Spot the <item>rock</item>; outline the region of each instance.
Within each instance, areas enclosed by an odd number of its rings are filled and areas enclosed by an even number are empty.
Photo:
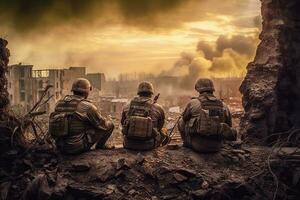
[[[126,171],[124,170],[118,170],[114,176],[116,177],[120,177],[125,175]]]
[[[149,165],[144,165],[143,167],[143,171],[144,175],[152,177],[154,177],[154,169]]]
[[[117,163],[116,169],[119,170],[122,168],[128,168],[129,170],[130,166],[126,159],[124,158],[122,158],[118,160]]]
[[[177,144],[168,144],[166,147],[166,149],[171,150],[176,150],[180,148],[181,147]]]
[[[7,41],[1,38],[0,39],[0,112],[1,110],[0,115],[4,114],[5,110],[7,107],[9,103],[9,95],[7,90],[8,86],[8,82],[6,77],[5,74],[6,73],[8,69],[7,66],[9,61],[9,57],[10,55],[9,50],[5,47],[7,47],[8,43]]]
[[[245,151],[240,149],[232,149],[231,151],[234,153],[245,154]]]
[[[172,200],[177,198],[179,196],[172,194],[168,194],[170,195],[164,195],[160,197],[164,200]]]
[[[157,196],[153,196],[152,195],[151,200],[158,200],[158,197]]]
[[[140,153],[138,153],[136,161],[137,164],[142,164],[143,163],[145,159],[143,155]]]
[[[128,194],[132,195],[136,193],[136,190],[134,189],[130,189],[132,190],[129,190]]]
[[[230,157],[232,162],[236,164],[240,162],[239,158],[235,156],[232,156]]]
[[[188,179],[187,177],[182,175],[178,173],[176,173],[173,175],[176,181],[178,182],[182,182]]]
[[[209,187],[209,183],[208,182],[204,180],[202,184],[201,185],[202,189],[207,189]]]
[[[105,193],[107,194],[105,195],[109,195],[113,193],[116,189],[116,185],[110,184],[109,183],[106,187],[106,189],[107,189]]]
[[[195,177],[197,174],[198,173],[194,170],[185,168],[180,168],[176,170],[177,172],[187,177]]]
[[[0,199],[4,199],[3,200],[7,199],[8,193],[11,186],[11,182],[4,182],[0,184],[0,197],[1,197]]]
[[[242,160],[244,162],[246,159],[244,155],[242,154],[237,154],[237,155],[241,162]]]
[[[52,191],[48,183],[46,175],[42,174],[40,174],[27,186],[26,190],[23,195],[23,199],[26,200],[36,199],[39,200],[49,199],[51,197]]]
[[[83,185],[79,183],[73,183],[69,185],[68,185],[66,193],[66,197],[67,196],[71,199],[101,199],[108,195],[105,188],[98,188],[94,186]],[[70,198],[71,197],[73,198]]]
[[[109,165],[105,167],[99,171],[101,173],[97,173],[95,176],[95,179],[96,181],[105,182],[110,179],[114,177],[116,173],[116,169],[112,166]]]
[[[90,170],[91,166],[90,166],[89,162],[83,161],[81,162],[72,162],[72,165],[70,171],[73,172],[85,172]]]
[[[261,42],[258,47],[254,61],[247,66],[247,74],[240,88],[240,90],[243,95],[243,106],[246,112],[241,119],[240,128],[241,126],[241,133],[248,142],[259,144],[266,144],[276,140],[279,135],[273,135],[273,133],[279,133],[287,131],[294,127],[298,127],[299,123],[300,113],[298,108],[300,93],[299,85],[300,79],[299,73],[300,61],[299,53],[300,49],[299,32],[300,23],[299,10],[294,8],[299,7],[299,0],[282,1],[274,0],[262,0],[262,9],[263,27],[260,36]],[[280,137],[289,135],[289,131],[280,135]],[[297,146],[297,141],[293,145]]]
[[[193,199],[203,199],[207,192],[207,190],[199,189],[200,190],[193,191],[192,190],[191,195]]]

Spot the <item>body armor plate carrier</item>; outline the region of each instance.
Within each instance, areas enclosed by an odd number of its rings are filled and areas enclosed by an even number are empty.
[[[192,117],[187,124],[186,128],[188,133],[192,136],[193,135],[198,135],[202,137],[208,137],[212,139],[217,139],[217,140],[221,139],[221,135],[220,131],[221,123],[225,123],[225,113],[224,109],[223,102],[215,97],[213,96],[203,95],[198,98],[201,104],[201,109],[200,113]]]
[[[49,131],[50,135],[54,138],[59,138],[65,136],[69,133],[70,125],[69,123],[70,119],[74,117],[78,104],[82,101],[79,99],[68,99],[67,95],[64,99],[59,101],[53,113],[51,113],[49,121]]]
[[[140,99],[138,96],[131,101],[128,113],[127,112],[127,117],[123,131],[124,135],[129,139],[140,140],[148,140],[153,138],[153,124],[152,120],[151,115],[152,104],[148,100]]]

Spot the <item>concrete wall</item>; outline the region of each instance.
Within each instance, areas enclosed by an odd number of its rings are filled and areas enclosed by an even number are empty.
[[[32,69],[33,65],[27,65],[17,64],[19,65],[15,65],[9,66],[8,71],[7,77],[8,79],[8,89],[10,101],[11,106],[12,105],[21,105],[24,110],[25,111],[29,111],[34,101],[33,88]]]

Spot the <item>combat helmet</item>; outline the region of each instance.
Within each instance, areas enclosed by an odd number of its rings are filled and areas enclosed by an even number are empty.
[[[213,92],[215,91],[214,86],[212,80],[211,80],[207,78],[201,78],[199,79],[198,79],[195,85],[195,90],[199,92],[199,93],[208,92]]]
[[[153,94],[154,92],[153,93],[154,88],[153,90],[153,85],[149,82],[144,81],[146,82],[141,82],[138,87],[138,91],[137,94],[139,95],[145,93]]]
[[[80,78],[76,79],[73,83],[71,92],[72,91],[73,92],[88,93],[92,90],[92,87],[89,81],[90,80],[88,80],[84,78]]]

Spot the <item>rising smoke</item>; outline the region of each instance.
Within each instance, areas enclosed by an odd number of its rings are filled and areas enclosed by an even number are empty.
[[[163,71],[160,75],[180,75],[181,70],[186,68],[181,84],[183,88],[191,88],[195,82],[197,78],[202,77],[206,77],[217,76],[221,77],[238,76],[243,76],[245,72],[247,64],[249,60],[253,59],[255,55],[255,51],[258,43],[258,38],[254,37],[248,37],[241,35],[234,35],[230,37],[228,36],[220,35],[213,45],[207,42],[199,41],[197,45],[196,51],[194,54],[183,52],[178,60],[174,64],[173,68],[167,71]]]

